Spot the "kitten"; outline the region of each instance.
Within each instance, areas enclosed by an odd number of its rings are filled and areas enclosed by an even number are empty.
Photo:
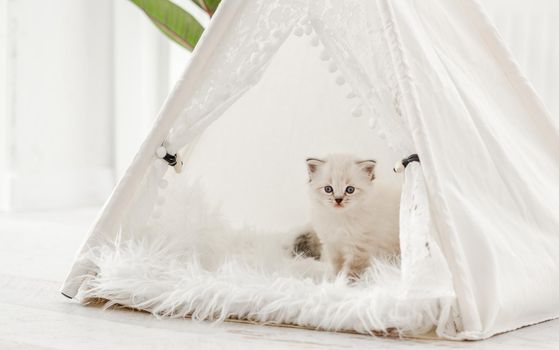
[[[322,254],[316,252],[316,245],[312,246],[311,256],[322,255],[323,259],[331,263],[336,274],[344,270],[352,277],[356,277],[369,266],[371,255],[399,254],[399,221],[400,189],[376,179],[375,174],[376,161],[370,160],[360,160],[350,155],[334,154],[322,160],[316,159],[307,159],[309,178],[309,191],[311,202],[311,224],[322,246]]]

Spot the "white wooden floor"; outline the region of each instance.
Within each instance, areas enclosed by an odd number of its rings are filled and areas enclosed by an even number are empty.
[[[486,341],[457,343],[437,341],[433,342],[377,338],[353,335],[229,323],[216,325],[185,320],[159,320],[148,314],[121,310],[104,311],[98,308],[81,306],[61,296],[57,290],[89,225],[96,215],[96,210],[78,210],[66,212],[0,214],[0,350],[11,349],[172,349],[384,349],[498,349],[559,349],[559,321],[548,322],[495,337]]]

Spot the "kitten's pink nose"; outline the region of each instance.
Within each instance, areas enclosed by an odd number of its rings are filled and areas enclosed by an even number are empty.
[[[343,198],[335,198],[336,203],[339,204],[343,201]]]

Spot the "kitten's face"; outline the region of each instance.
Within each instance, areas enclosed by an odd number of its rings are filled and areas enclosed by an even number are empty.
[[[314,203],[338,211],[349,209],[356,206],[363,202],[367,196],[367,192],[371,190],[374,178],[375,161],[369,160],[364,161],[348,155],[331,155],[326,158],[321,160],[317,159],[308,159],[307,164],[310,180],[309,182],[311,197]]]

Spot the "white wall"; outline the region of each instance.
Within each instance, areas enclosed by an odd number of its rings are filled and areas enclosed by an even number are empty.
[[[2,192],[3,203],[13,209],[36,207],[54,207],[87,204],[91,201],[100,201],[108,194],[114,179],[111,137],[106,136],[112,134],[111,116],[113,96],[112,92],[111,61],[112,26],[111,1],[63,0],[38,1],[30,0],[3,0],[4,16],[8,25],[4,47],[7,53],[7,67],[4,86],[5,94],[3,125],[8,131],[10,140],[3,142],[4,151],[9,155],[9,159],[4,161],[3,176],[9,184],[10,191]]]
[[[10,187],[7,170],[9,167],[9,146],[11,142],[11,136],[9,130],[9,126],[11,121],[9,117],[11,106],[8,102],[8,72],[9,70],[8,65],[7,34],[9,23],[7,13],[7,0],[0,0],[0,209],[9,207]]]

